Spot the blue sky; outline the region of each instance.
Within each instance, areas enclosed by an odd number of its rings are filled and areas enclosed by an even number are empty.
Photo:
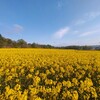
[[[44,44],[49,44],[61,46],[64,45],[89,45],[100,44],[100,0],[0,0],[0,33],[4,36],[8,38],[10,38],[14,40],[17,40],[21,38],[25,40],[30,43],[34,42]]]

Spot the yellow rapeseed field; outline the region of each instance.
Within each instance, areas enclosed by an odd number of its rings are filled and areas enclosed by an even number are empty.
[[[86,51],[70,50],[50,49],[0,49],[0,100],[100,100],[100,51]]]

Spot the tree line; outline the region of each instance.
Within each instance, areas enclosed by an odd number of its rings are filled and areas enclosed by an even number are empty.
[[[0,33],[0,48],[53,48],[55,47],[48,44],[49,45],[47,45],[35,43],[27,43],[25,40],[21,39],[20,39],[16,41],[12,40],[8,38],[3,37]]]
[[[49,44],[45,45],[46,44],[39,44],[34,42],[32,43],[27,43],[25,40],[21,39],[20,39],[16,41],[12,40],[8,38],[3,37],[0,33],[0,48],[49,48],[62,49],[70,49],[83,50],[96,50],[94,49],[99,50],[100,50],[100,46],[95,47],[93,46],[73,46],[75,45],[71,46],[68,46],[56,47]]]

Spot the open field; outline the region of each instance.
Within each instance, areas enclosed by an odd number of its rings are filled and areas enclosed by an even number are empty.
[[[86,51],[68,50],[48,49],[0,49],[0,100],[93,100],[100,100],[100,51]]]

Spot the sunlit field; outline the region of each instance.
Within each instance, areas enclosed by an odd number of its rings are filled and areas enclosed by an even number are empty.
[[[100,51],[92,51],[70,50],[50,49],[0,49],[0,100],[100,100]]]

